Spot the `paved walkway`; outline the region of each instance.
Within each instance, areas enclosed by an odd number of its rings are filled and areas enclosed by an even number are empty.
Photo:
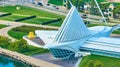
[[[15,52],[10,51],[2,48],[0,48],[0,54],[6,55],[18,60],[23,62],[29,65],[32,65],[34,67],[60,67],[62,66],[58,65],[45,61],[38,59],[28,56]]]
[[[20,26],[24,25],[29,26],[31,26],[42,27],[47,28],[58,29],[60,27],[51,26],[39,25],[35,24],[31,24],[19,22],[15,22],[9,21],[0,20],[0,24],[3,24],[8,25],[10,26],[0,29],[0,35],[8,37],[13,40],[12,41],[16,40],[15,39],[9,36],[7,33],[10,29]]]
[[[78,59],[79,58],[75,58],[66,60],[58,59],[54,58],[52,54],[50,53],[45,53],[47,54],[42,54],[34,55],[33,57],[37,58],[38,59],[46,61],[52,63],[65,67],[74,67]],[[50,67],[52,67],[51,65]]]

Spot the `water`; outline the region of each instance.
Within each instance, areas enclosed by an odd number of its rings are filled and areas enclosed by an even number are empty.
[[[3,56],[4,55],[0,55],[0,67],[29,67],[27,65],[23,64],[23,63],[11,58]]]

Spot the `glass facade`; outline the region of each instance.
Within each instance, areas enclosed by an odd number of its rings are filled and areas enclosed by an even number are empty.
[[[81,47],[80,50],[81,51],[91,52],[91,54],[102,55],[103,56],[107,56],[111,57],[120,58],[120,52],[116,52],[104,50],[97,49],[89,48]]]
[[[72,56],[73,56],[73,58],[75,53],[72,51],[64,49],[52,48],[50,48],[51,53],[55,56],[53,57],[60,58],[68,59]]]

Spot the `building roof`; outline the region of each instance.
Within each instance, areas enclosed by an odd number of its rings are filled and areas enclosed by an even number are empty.
[[[90,35],[90,33],[83,21],[83,20],[79,14],[76,8],[73,6],[66,17],[63,23],[56,36],[54,40],[56,42],[67,42],[80,39],[81,38],[85,37]]]
[[[90,38],[89,41],[88,39],[84,45],[82,45],[82,47],[96,49],[108,51],[119,52],[120,52],[120,39],[115,38],[101,37],[92,37],[94,38]]]
[[[107,37],[93,37],[88,40],[87,41],[93,42],[97,44],[98,43],[107,44],[120,46],[120,39]]]

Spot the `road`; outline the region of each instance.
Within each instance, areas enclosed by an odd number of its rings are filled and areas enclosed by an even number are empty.
[[[25,3],[25,4],[21,4],[21,5],[27,6],[32,8],[35,8],[40,10],[43,10],[48,12],[51,12],[51,13],[56,13],[56,14],[63,15],[63,16],[66,16],[69,11],[68,9],[59,9],[59,10],[55,10],[48,7],[40,7],[40,6],[36,6],[37,5],[31,4],[31,3]],[[98,23],[101,22],[99,20],[103,18],[101,16],[91,15],[91,14],[87,14],[88,18],[91,18],[91,19],[88,19],[88,21],[91,21],[91,22],[98,22]],[[117,24],[120,22],[120,20],[119,19],[110,19],[110,21],[109,22],[118,22]],[[80,13],[81,17],[84,13]],[[116,23],[112,23],[114,26]],[[94,20],[94,19],[97,19],[97,20]],[[84,19],[87,20],[87,19]],[[107,23],[110,24],[110,23]],[[93,18],[93,19],[92,19]]]
[[[66,16],[69,11],[69,10],[64,8],[60,6],[57,7],[61,7],[57,10],[58,9],[53,9],[53,7],[48,6],[44,6],[42,7],[31,3],[33,2],[30,0],[4,0],[4,4],[12,4],[10,5],[17,4],[22,5],[34,8],[42,10],[49,12],[50,12],[62,15]],[[87,14],[89,18],[94,18],[92,19],[97,18],[98,20],[98,22],[100,18],[101,19],[103,18],[100,16],[95,15]],[[110,22],[120,22],[120,19],[110,19]],[[82,15],[85,13],[80,13]],[[3,3],[3,1],[0,2]]]
[[[29,26],[31,26],[42,27],[46,28],[59,29],[59,27],[51,26],[39,25],[35,24],[31,24],[19,22],[15,22],[9,21],[0,20],[0,24],[8,25],[10,26],[0,29],[0,35],[8,37],[13,40],[12,41],[16,40],[15,39],[9,36],[7,33],[10,29],[20,26],[24,25]]]

